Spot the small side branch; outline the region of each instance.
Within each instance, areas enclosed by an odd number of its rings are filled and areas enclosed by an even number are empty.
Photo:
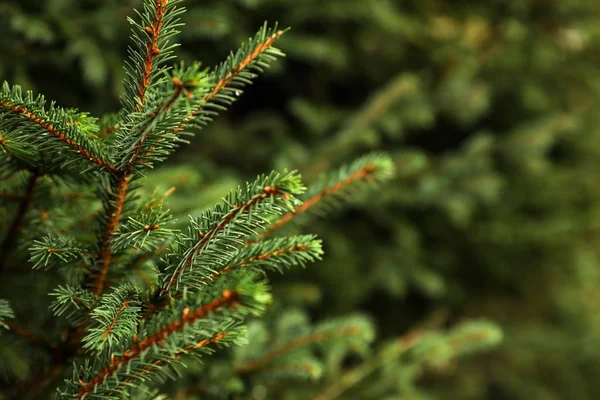
[[[13,247],[22,228],[24,218],[33,200],[33,194],[40,175],[39,173],[34,172],[28,181],[25,193],[18,208],[16,216],[7,233],[1,248],[0,257],[0,272],[5,269],[8,254]]]
[[[212,273],[209,277],[199,280],[199,283],[207,283],[214,280],[224,274],[244,267],[258,261],[262,261],[282,256],[291,253],[304,251],[308,249],[308,246],[301,244],[292,247],[280,249],[265,253],[231,265],[226,266],[219,271]],[[162,309],[170,304],[172,300],[182,296],[184,292],[176,292],[170,297],[163,298],[163,301],[157,304],[148,304],[146,311],[143,316],[143,319],[148,319],[156,312]]]
[[[269,226],[269,227],[261,236],[266,237],[276,230],[281,228],[293,219],[297,215],[304,212],[318,204],[325,198],[340,192],[356,182],[362,180],[370,180],[377,169],[376,165],[369,164],[350,175],[342,181],[338,182],[332,186],[324,188],[321,192],[304,201],[301,205],[284,215],[278,220]]]
[[[177,282],[182,273],[190,268],[195,258],[215,236],[218,232],[222,231],[241,214],[251,209],[256,205],[271,195],[278,196],[287,196],[287,194],[280,192],[278,188],[274,186],[272,187],[268,186],[263,189],[262,194],[256,195],[246,202],[235,208],[207,233],[203,233],[199,241],[189,252],[181,267],[177,268],[169,280],[166,280],[161,289],[160,295],[164,297]]]
[[[257,359],[249,361],[237,367],[235,371],[239,374],[247,374],[260,368],[285,354],[290,352],[300,347],[308,345],[312,343],[320,342],[335,337],[340,337],[357,335],[359,332],[359,327],[353,326],[343,327],[332,332],[316,332],[296,339],[286,343],[270,352]]]
[[[117,231],[127,191],[131,177],[130,175],[119,178],[116,189],[117,189],[117,193],[114,205],[110,212],[109,220],[105,230],[101,245],[98,261],[100,265],[100,269],[94,286],[94,292],[98,297],[104,290],[105,282],[112,256],[112,252],[111,239],[113,234]]]
[[[412,330],[401,336],[397,342],[393,352],[386,354],[378,354],[357,367],[345,373],[341,378],[325,388],[322,392],[315,396],[312,400],[333,400],[338,398],[347,391],[377,370],[386,360],[392,360],[396,358],[419,342],[421,336],[421,332]]]
[[[222,78],[217,81],[212,91],[204,96],[203,100],[207,103],[212,101],[237,78],[238,78],[240,74],[260,56],[273,46],[273,43],[286,31],[278,30],[261,43],[237,65],[228,73]],[[188,115],[187,119],[189,122],[204,112],[203,107]],[[186,124],[184,123],[173,130],[173,134],[184,129]]]
[[[143,63],[144,67],[142,73],[142,79],[139,83],[139,88],[137,96],[140,101],[140,105],[139,110],[145,102],[145,95],[147,90],[150,85],[150,76],[153,70],[154,59],[160,52],[158,45],[168,0],[156,0],[155,9],[155,17],[150,26],[146,26],[145,30],[149,37],[146,46],[146,54],[144,57]]]
[[[0,106],[10,109],[14,114],[18,114],[20,115],[29,121],[41,127],[46,131],[74,150],[81,155],[81,156],[90,160],[96,164],[109,170],[114,170],[114,165],[103,159],[99,156],[90,152],[67,136],[66,134],[58,129],[53,125],[21,106],[17,105],[5,100],[0,100]]]

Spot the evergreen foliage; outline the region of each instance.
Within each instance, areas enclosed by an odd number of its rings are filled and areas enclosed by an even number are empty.
[[[373,153],[323,176],[307,191],[297,171],[270,172],[236,188],[213,205],[201,204],[192,191],[170,209],[168,200],[176,196],[174,186],[164,191],[153,178],[163,172],[169,185],[177,181],[178,170],[153,171],[189,136],[236,100],[242,89],[282,53],[272,46],[285,31],[266,25],[214,69],[202,69],[199,63],[171,67],[183,10],[180,0],[144,0],[140,11],[131,20],[133,44],[128,49],[120,111],[98,119],[76,110],[46,103],[44,97],[5,83],[0,96],[0,181],[0,274],[7,276],[0,284],[4,299],[0,300],[0,369],[4,376],[0,392],[5,399],[61,398],[80,399],[163,398],[171,394],[191,398],[199,394],[216,398],[256,398],[261,391],[270,398],[334,398],[351,387],[343,370],[353,358],[375,364],[383,357],[370,351],[376,333],[371,319],[357,313],[313,323],[301,309],[273,301],[268,272],[306,265],[323,257],[322,241],[312,234],[265,238],[300,213],[314,209],[326,216],[348,199],[359,199],[370,183],[380,187],[394,177],[394,162],[385,154]],[[498,344],[501,334],[491,323],[473,323],[426,335],[411,355],[413,366],[440,363]],[[390,387],[386,395],[400,395],[405,389]],[[385,352],[385,358],[399,359],[401,351]],[[163,384],[167,378],[177,378],[176,383]]]

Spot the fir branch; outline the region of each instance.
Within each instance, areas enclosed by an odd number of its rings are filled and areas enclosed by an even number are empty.
[[[112,292],[103,296],[100,305],[95,308],[90,315],[92,321],[87,334],[82,341],[84,348],[93,350],[99,353],[106,351],[110,352],[114,343],[118,343],[124,339],[132,337],[137,331],[137,319],[140,308],[139,293],[135,288],[129,285],[123,285]]]
[[[133,248],[147,250],[151,250],[157,248],[168,239],[172,237],[177,230],[171,229],[166,229],[165,225],[173,224],[174,222],[170,213],[161,209],[157,209],[151,208],[149,211],[141,213],[134,218],[130,217],[126,222],[122,223],[117,231],[113,236],[112,241],[113,251],[128,248]]]
[[[311,187],[307,194],[308,198],[303,201],[303,203],[274,222],[269,227],[261,236],[267,236],[288,223],[296,216],[327,201],[336,202],[345,191],[359,188],[361,184],[370,183],[378,183],[390,179],[393,174],[393,163],[389,157],[378,154],[370,154],[359,159],[350,165],[343,167],[335,173],[322,176],[319,182]]]
[[[189,121],[195,121],[201,126],[209,122],[216,113],[214,110],[225,110],[225,106],[230,105],[241,93],[241,88],[246,85],[251,84],[251,80],[257,76],[251,70],[261,71],[269,66],[268,62],[285,55],[273,46],[274,42],[287,30],[278,30],[276,25],[270,29],[266,23],[248,43],[243,43],[235,54],[231,54],[223,63],[216,67],[211,75],[212,85],[212,90],[204,96],[205,106],[189,114],[184,123],[174,129],[173,132],[178,132],[184,129]]]
[[[12,124],[14,130],[16,126],[23,126],[23,135],[31,138],[31,142],[40,147],[43,134],[49,134],[71,149],[81,157],[111,171],[115,168],[109,161],[107,156],[103,154],[100,148],[92,143],[73,121],[74,115],[52,103],[48,111],[44,106],[45,100],[41,95],[34,99],[32,93],[28,92],[24,99],[19,86],[15,86],[11,89],[5,81],[0,96],[0,110],[6,110],[3,114],[3,124]],[[65,159],[64,155],[59,156],[54,152],[55,158]],[[31,130],[32,126],[37,127],[37,130]],[[23,124],[24,120],[28,123],[27,127]]]
[[[393,361],[420,342],[423,333],[416,331],[409,331],[398,340],[387,346],[382,347],[382,349],[376,356],[372,357],[357,367],[347,372],[338,379],[325,388],[322,392],[316,395],[312,400],[333,400],[339,397],[361,381],[381,367],[386,362]]]
[[[5,269],[8,255],[17,239],[22,227],[25,216],[32,202],[35,188],[41,175],[37,172],[33,172],[28,181],[23,198],[20,204],[15,217],[5,237],[2,245],[0,249],[0,272]]]
[[[0,327],[7,329],[9,328],[9,327],[8,323],[4,320],[14,318],[14,313],[8,301],[4,299],[0,299]]]
[[[318,329],[311,333],[294,339],[287,342],[270,351],[262,356],[256,359],[248,361],[240,365],[235,368],[236,373],[241,374],[247,374],[259,369],[280,357],[301,347],[315,343],[347,337],[362,335],[366,335],[369,339],[372,339],[372,333],[370,329],[364,330],[365,324],[360,325],[348,324],[344,326],[338,326],[334,325],[327,325],[325,329]]]
[[[159,292],[161,297],[166,296],[171,289],[178,286],[182,277],[186,273],[190,271],[202,254],[206,256],[202,258],[206,264],[198,268],[200,276],[189,276],[188,285],[198,281],[207,275],[202,275],[207,271],[211,273],[229,262],[244,242],[240,239],[251,236],[258,227],[264,226],[268,215],[281,215],[285,209],[291,209],[291,201],[296,201],[292,196],[301,194],[304,190],[298,174],[292,172],[285,174],[273,173],[268,176],[262,176],[252,183],[247,183],[243,191],[239,189],[231,194],[225,199],[223,205],[219,205],[212,210],[202,214],[190,228],[190,237],[177,245],[181,250],[177,253],[172,254],[170,258],[176,258],[176,265],[169,265]]]
[[[188,308],[185,308],[181,316],[175,321],[160,329],[153,334],[138,341],[134,341],[134,345],[123,352],[122,356],[117,358],[111,357],[110,364],[96,375],[86,382],[80,382],[81,387],[75,398],[82,399],[87,395],[91,394],[95,391],[96,386],[106,381],[106,379],[111,377],[122,367],[128,364],[133,360],[141,356],[147,350],[162,343],[167,338],[174,333],[182,331],[184,327],[217,311],[225,307],[230,307],[240,301],[240,295],[236,292],[227,290],[222,293],[222,296],[192,311]],[[204,342],[205,346],[209,342]]]
[[[150,77],[154,69],[154,60],[157,55],[160,54],[159,44],[159,40],[163,26],[168,0],[155,0],[154,13],[154,17],[151,24],[144,27],[144,30],[148,36],[146,43],[146,51],[142,61],[143,65],[142,72],[142,76],[139,82],[138,91],[136,95],[139,102],[138,109],[139,111],[145,102],[145,95],[151,81]]]
[[[92,311],[96,301],[96,299],[93,293],[83,288],[68,286],[59,286],[49,295],[57,298],[51,303],[50,308],[55,316],[62,316],[74,325],[80,325],[88,316],[88,312]]]
[[[84,245],[79,243],[73,238],[65,236],[47,236],[39,240],[33,240],[33,246],[29,248],[31,255],[29,261],[33,263],[33,269],[37,269],[42,268],[46,269],[62,267],[75,261],[84,259],[88,264],[90,255],[87,251]]]
[[[208,276],[200,279],[192,285],[209,284],[224,274],[244,268],[246,271],[263,272],[264,267],[272,268],[281,272],[282,267],[303,266],[307,263],[320,259],[323,253],[322,248],[321,241],[316,239],[316,235],[304,235],[300,236],[273,239],[261,242],[241,249],[235,258],[232,263],[219,270],[212,273]],[[148,304],[145,312],[143,318],[146,319],[153,315],[156,311],[160,310],[167,306],[175,299],[183,295],[182,291],[174,293],[171,297],[163,298],[161,302]]]
[[[45,338],[34,333],[24,328],[15,322],[8,322],[4,324],[8,330],[25,339],[26,339],[32,343],[36,344],[51,350],[57,347],[57,343],[49,343]],[[0,320],[0,327],[2,324]]]
[[[103,235],[98,258],[99,270],[95,282],[93,291],[98,297],[103,291],[105,286],[105,282],[112,256],[111,238],[117,230],[119,226],[119,222],[125,201],[128,187],[131,179],[131,175],[124,175],[119,177],[116,186],[116,195],[112,207],[109,212],[109,219]]]

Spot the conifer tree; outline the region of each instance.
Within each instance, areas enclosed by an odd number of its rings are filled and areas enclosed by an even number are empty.
[[[0,221],[2,228],[0,255],[1,292],[0,309],[0,368],[4,375],[0,390],[5,399],[59,398],[74,399],[165,398],[169,393],[180,398],[296,398],[333,399],[350,392],[364,378],[377,371],[412,366],[411,386],[424,369],[500,342],[499,328],[485,321],[466,322],[447,331],[432,325],[381,345],[378,351],[370,353],[374,332],[371,320],[360,313],[312,323],[304,311],[275,304],[266,312],[273,300],[267,272],[303,266],[322,258],[322,242],[313,234],[276,236],[296,215],[312,213],[330,214],[335,206],[391,179],[395,168],[387,154],[371,153],[322,176],[306,190],[298,171],[274,171],[236,188],[211,207],[202,207],[193,193],[173,207],[167,203],[178,194],[176,186],[163,191],[153,189],[163,172],[171,182],[181,170],[153,170],[182,144],[187,143],[194,129],[201,128],[235,101],[252,81],[282,53],[273,45],[286,31],[266,25],[216,68],[205,69],[198,63],[172,65],[183,11],[181,0],[144,0],[142,9],[131,19],[132,41],[125,66],[124,91],[119,112],[98,119],[87,113],[61,106],[5,82],[0,93]],[[399,390],[384,377],[378,393],[355,393],[356,398],[382,398]],[[354,357],[364,360],[353,369],[347,369],[346,359]],[[176,378],[175,382],[161,387],[166,378]]]

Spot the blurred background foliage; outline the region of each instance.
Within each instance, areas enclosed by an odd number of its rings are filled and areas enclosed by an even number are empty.
[[[179,55],[187,60],[201,59],[207,67],[216,64],[267,20],[293,27],[277,45],[289,56],[256,83],[228,113],[209,126],[171,164],[180,174],[163,185],[197,195],[193,207],[211,204],[236,182],[273,168],[299,168],[310,181],[319,174],[370,150],[384,150],[393,156],[399,176],[375,195],[355,199],[352,206],[325,220],[306,219],[303,229],[322,235],[327,253],[324,262],[275,280],[275,291],[307,308],[313,317],[332,317],[360,309],[371,314],[382,338],[396,337],[429,319],[448,326],[464,319],[486,317],[505,328],[505,343],[496,351],[441,368],[422,379],[423,392],[414,398],[518,400],[596,399],[600,397],[600,235],[600,97],[600,2],[585,0],[450,0],[188,0]],[[125,18],[140,0],[0,0],[0,78],[43,93],[61,104],[100,114],[117,110],[129,29]],[[377,382],[389,381],[385,367],[365,390],[376,390]],[[155,181],[163,186],[159,171]]]

